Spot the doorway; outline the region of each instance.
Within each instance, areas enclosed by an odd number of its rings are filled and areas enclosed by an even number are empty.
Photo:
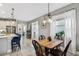
[[[21,38],[20,42],[21,46],[21,50],[25,49],[24,48],[25,45],[26,47],[26,40],[27,40],[26,36],[27,32],[26,33],[27,29],[27,25],[23,23],[19,23],[17,29],[18,27],[17,33],[21,34]]]
[[[31,39],[36,40],[38,40],[39,33],[38,30],[38,21],[34,22],[32,24],[32,29],[31,30],[32,34],[31,37],[32,35]]]

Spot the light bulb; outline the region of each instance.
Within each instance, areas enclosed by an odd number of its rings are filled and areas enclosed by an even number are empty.
[[[5,14],[5,11],[0,12],[3,14]]]
[[[46,21],[44,19],[43,23],[46,24]]]
[[[3,18],[6,18],[6,16],[3,16]]]
[[[14,21],[12,21],[12,24],[14,24]]]
[[[1,6],[4,4],[0,3],[0,7]]]
[[[52,23],[52,21],[49,17],[48,22],[51,23]]]

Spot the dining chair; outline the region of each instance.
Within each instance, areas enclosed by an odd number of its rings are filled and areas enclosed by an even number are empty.
[[[52,53],[53,56],[66,56],[67,54],[68,49],[71,43],[71,40],[70,40],[64,50],[65,51],[63,51],[59,49],[54,49]]]
[[[39,38],[39,40],[45,39],[45,36],[44,35],[40,35]]]
[[[47,57],[50,53],[50,49],[49,49],[45,47],[45,54]],[[51,36],[48,36],[47,40],[50,42],[51,40],[52,42],[52,40]]]
[[[49,40],[47,41],[52,41],[52,39],[50,35],[47,39]]]
[[[36,55],[39,56],[44,56],[42,49],[40,45],[36,40],[32,40],[32,43],[35,49]]]

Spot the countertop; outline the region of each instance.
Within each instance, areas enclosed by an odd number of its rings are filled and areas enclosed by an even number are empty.
[[[0,35],[0,39],[3,38],[7,38],[16,36],[18,35],[12,34],[2,34],[4,35]]]

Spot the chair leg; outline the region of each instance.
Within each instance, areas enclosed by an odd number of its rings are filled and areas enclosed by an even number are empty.
[[[45,48],[45,55],[48,56],[49,54],[49,49]]]

